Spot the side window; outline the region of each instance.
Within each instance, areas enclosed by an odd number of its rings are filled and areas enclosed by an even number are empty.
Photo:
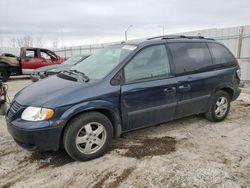
[[[219,44],[213,43],[208,43],[209,48],[215,64],[219,64],[230,63],[235,62],[235,58],[226,48]]]
[[[208,49],[206,44],[204,43],[186,43],[180,42],[182,43],[169,43],[169,47],[173,56],[174,63],[175,65],[176,74],[181,74],[185,73],[199,70],[207,67],[212,65],[212,60]]]
[[[44,58],[50,60],[51,60],[51,56],[47,53],[42,51],[40,53],[42,58]]]
[[[49,51],[40,51],[40,53],[41,57],[47,59],[48,60],[52,60],[53,61],[57,59],[56,56]]]
[[[31,50],[27,49],[26,52],[26,56],[25,54],[26,58],[30,59],[37,58],[37,54],[36,50]]]
[[[162,78],[170,77],[171,76],[170,71],[170,67],[167,52],[165,46],[166,45],[159,45],[155,46],[152,46],[144,49],[140,52],[128,63],[124,69],[125,79],[126,83],[130,82],[134,82],[142,80],[148,80]]]

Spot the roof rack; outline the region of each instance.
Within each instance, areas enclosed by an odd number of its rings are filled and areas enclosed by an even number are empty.
[[[178,35],[165,35],[161,36],[153,37],[147,39],[147,40],[160,39],[183,39],[181,38],[190,39],[204,39],[213,40],[215,39],[207,38],[206,38],[202,36],[192,36]]]

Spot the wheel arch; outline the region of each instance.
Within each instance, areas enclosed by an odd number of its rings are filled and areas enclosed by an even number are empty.
[[[10,66],[8,62],[2,61],[0,59],[0,69],[5,68],[9,68]]]
[[[234,91],[232,88],[228,87],[224,87],[224,88],[219,89],[226,92],[229,94],[231,101],[233,99]]]
[[[224,85],[220,85],[216,90],[215,93],[220,90],[227,92],[229,94],[231,101],[233,98],[234,94],[234,90],[232,84],[222,84]]]
[[[113,128],[113,137],[117,138],[120,137],[122,130],[121,125],[121,121],[118,110],[113,108],[109,106],[108,107],[106,101],[102,106],[99,100],[94,102],[92,100],[91,104],[87,103],[88,104],[85,103],[79,106],[79,105],[76,106],[71,108],[65,112],[62,116],[64,120],[64,125],[61,136],[61,140],[62,140],[62,136],[68,124],[71,120],[77,116],[81,115],[85,113],[92,112],[98,112],[104,115],[111,121]],[[94,103],[98,103],[99,106],[93,107],[89,107],[92,106],[93,106]],[[69,118],[65,118],[66,115]]]

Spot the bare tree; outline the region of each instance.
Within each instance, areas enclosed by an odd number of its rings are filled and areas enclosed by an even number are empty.
[[[0,47],[3,47],[4,45],[4,41],[2,36],[0,36]]]
[[[26,36],[17,38],[17,43],[19,47],[33,47],[33,43],[34,41],[32,37],[28,35]]]
[[[9,40],[9,45],[8,46],[12,48],[16,48],[17,44],[17,39],[14,37]]]
[[[53,49],[57,49],[58,47],[58,39],[56,38],[53,42]]]
[[[39,36],[40,37],[36,37],[35,44],[36,47],[43,47],[44,45],[43,37]]]

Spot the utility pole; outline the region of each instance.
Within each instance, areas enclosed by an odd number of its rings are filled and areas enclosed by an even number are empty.
[[[129,26],[125,31],[125,41],[127,41],[127,34],[128,30],[134,25],[129,25]]]
[[[165,35],[165,28],[163,24],[162,28],[163,36]]]

